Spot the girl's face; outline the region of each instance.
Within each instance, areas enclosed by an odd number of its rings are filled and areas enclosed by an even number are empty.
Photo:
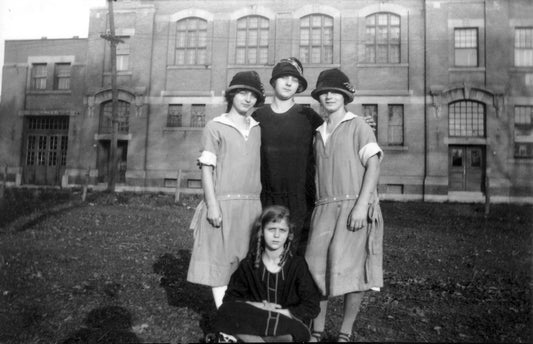
[[[265,249],[272,251],[282,251],[286,242],[288,238],[289,232],[289,227],[287,221],[284,219],[276,221],[272,221],[266,224],[263,229],[263,233],[265,244]]]
[[[243,115],[247,113],[255,104],[257,102],[257,98],[254,92],[247,90],[242,90],[235,94],[233,101],[233,107],[239,114]]]
[[[344,96],[340,93],[335,92],[331,91],[327,91],[325,92],[320,94],[319,96],[320,102],[321,104],[328,113],[333,113],[344,107]]]
[[[283,76],[275,80],[275,85],[274,89],[277,97],[284,100],[291,99],[295,95],[297,91],[299,86],[299,81],[297,77],[291,76]]]

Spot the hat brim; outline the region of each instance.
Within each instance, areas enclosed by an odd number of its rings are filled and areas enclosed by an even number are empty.
[[[258,106],[263,104],[265,100],[265,98],[263,94],[257,89],[253,87],[246,85],[233,85],[229,87],[228,87],[225,92],[227,93],[232,90],[243,89],[249,90],[253,92],[256,96],[257,100],[255,106]]]
[[[345,98],[347,100],[346,103],[351,103],[354,99],[354,93],[352,93],[346,90],[341,88],[331,87],[321,87],[323,88],[318,88],[312,91],[311,95],[315,100],[319,101],[319,98],[320,94],[330,91],[334,91],[333,92],[342,94]]]
[[[283,73],[285,74],[281,74],[274,76],[270,79],[270,83],[272,87],[275,87],[275,81],[280,78],[286,76],[291,76],[296,77],[299,81],[299,85],[297,90],[296,93],[300,93],[304,92],[307,88],[308,85],[306,79],[305,79],[301,76],[295,73]]]

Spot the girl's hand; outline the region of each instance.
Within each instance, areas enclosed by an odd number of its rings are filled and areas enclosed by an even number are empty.
[[[347,229],[350,231],[354,231],[359,230],[365,227],[368,221],[367,218],[368,210],[368,206],[364,205],[360,205],[359,203],[356,203],[351,212],[348,218]]]
[[[208,206],[207,213],[207,219],[210,224],[215,227],[220,227],[222,223],[222,218],[220,209],[218,203],[213,206]]]

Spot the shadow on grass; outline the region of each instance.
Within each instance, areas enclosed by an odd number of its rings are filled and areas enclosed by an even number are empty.
[[[0,229],[4,229],[10,231],[23,231],[35,225],[50,216],[58,215],[69,210],[83,205],[79,192],[70,190],[40,189],[25,189],[7,188],[4,193],[4,197],[0,199]]]
[[[62,342],[62,344],[103,343],[101,344],[122,343],[141,343],[140,339],[131,331],[132,323],[132,316],[126,309],[116,306],[105,306],[107,307],[98,308],[91,311],[85,320],[86,327],[84,327],[74,333]]]
[[[166,290],[167,300],[169,305],[179,307],[186,307],[201,315],[200,327],[205,334],[212,332],[212,324],[216,311],[210,288],[205,286],[191,283],[186,280],[187,276],[187,272],[191,255],[190,250],[179,250],[177,255],[166,253],[160,256],[157,261],[153,264],[153,272],[161,276],[161,280],[160,285]]]

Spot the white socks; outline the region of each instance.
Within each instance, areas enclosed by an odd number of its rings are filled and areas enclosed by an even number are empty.
[[[214,287],[212,287],[212,290],[213,296],[215,303],[217,309],[221,306],[223,298],[225,294],[226,288],[227,290],[227,284],[226,286]]]

